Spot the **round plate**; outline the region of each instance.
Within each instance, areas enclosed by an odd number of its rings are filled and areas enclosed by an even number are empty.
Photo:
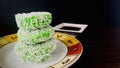
[[[14,47],[16,43],[17,39],[17,35],[15,34],[8,35],[0,38],[0,48],[1,46],[0,51],[0,68],[60,68],[69,67],[79,59],[82,53],[83,49],[82,45],[81,45],[80,41],[79,41],[74,37],[70,35],[63,33],[56,32],[54,36],[54,38],[56,38],[58,40],[57,45],[58,43],[57,48],[55,52],[51,58],[46,61],[42,63],[37,63],[23,62],[18,58],[17,57],[14,50]]]

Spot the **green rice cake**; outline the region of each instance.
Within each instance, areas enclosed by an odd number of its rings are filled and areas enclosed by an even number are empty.
[[[56,44],[56,40],[54,39],[50,40],[49,40],[45,42],[40,44],[30,45],[24,44],[20,42],[17,42],[15,48],[15,50],[16,54],[21,61],[26,62],[27,61],[34,62],[38,63],[46,61],[49,57],[53,55],[53,54],[56,49],[57,45]]]
[[[33,30],[27,30],[19,29],[17,33],[18,39],[18,41],[28,44],[34,44],[46,41],[52,38],[53,38],[54,32],[54,31],[53,27],[49,25],[49,26],[44,28]]]
[[[30,13],[23,13],[19,14],[21,13],[15,15],[16,22],[18,27],[24,29],[35,29],[48,26],[51,22],[52,21],[52,17],[51,13],[47,12],[32,12]]]

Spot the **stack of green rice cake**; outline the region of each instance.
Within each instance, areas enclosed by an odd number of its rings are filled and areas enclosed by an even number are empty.
[[[52,55],[56,49],[57,45],[56,46],[56,41],[53,37],[55,31],[54,30],[52,26],[50,26],[51,20],[52,22],[52,17],[51,13],[47,12],[30,12],[32,13],[28,13],[16,14],[15,17],[17,25],[19,28],[18,33],[17,31],[18,40],[15,46],[16,55],[23,61],[38,62],[36,63],[42,62],[46,60],[51,56],[52,56]]]

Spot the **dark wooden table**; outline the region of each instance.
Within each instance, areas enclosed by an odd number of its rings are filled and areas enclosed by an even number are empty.
[[[80,40],[81,44],[82,42],[83,47],[83,51],[82,55],[77,62],[76,62],[69,68],[120,68],[120,27],[98,27],[88,26],[86,30],[82,33],[77,36],[77,39]],[[7,34],[11,34],[12,32],[12,31],[9,33],[8,33],[9,31],[6,34]],[[2,36],[5,35],[5,33],[3,33]],[[15,32],[14,30],[13,33]]]
[[[120,68],[120,28],[118,27],[103,27],[105,28],[101,27],[102,28],[98,27],[88,27],[83,33],[78,35],[77,37],[81,42],[83,44],[83,48],[84,48],[82,56],[81,56],[77,62],[70,67],[71,68]]]

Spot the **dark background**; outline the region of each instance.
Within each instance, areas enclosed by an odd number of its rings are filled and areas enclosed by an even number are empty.
[[[18,28],[17,27],[15,20],[14,15],[18,13],[23,13],[37,11],[47,11],[51,12],[53,16],[53,20],[51,24],[53,26],[54,26],[62,22],[78,23],[87,24],[90,26],[88,27],[101,27],[99,28],[105,27],[118,26],[120,21],[119,19],[120,17],[119,2],[118,2],[119,0],[87,0],[0,0],[0,36],[6,35],[12,33],[16,33]],[[116,4],[117,2],[117,6]],[[115,7],[117,8],[114,8]]]
[[[24,13],[36,11],[48,11],[52,13],[53,17],[53,19],[51,25],[54,26],[60,23],[65,22],[73,23],[88,24],[88,26],[84,33],[78,35],[77,38],[82,42],[84,49],[83,53],[81,57],[76,63],[71,66],[71,68],[93,68],[94,64],[95,63],[101,61],[99,62],[104,62],[107,58],[105,60],[103,56],[101,60],[99,56],[95,57],[93,53],[96,53],[96,48],[98,48],[96,45],[103,45],[100,43],[96,43],[94,42],[99,42],[99,40],[103,40],[105,39],[107,40],[112,36],[111,33],[108,34],[104,32],[108,32],[105,30],[109,28],[114,28],[120,27],[120,0],[0,0],[0,36],[2,36],[17,32],[18,28],[16,24],[14,15],[18,13]],[[104,37],[104,33],[106,34]],[[111,30],[107,31],[110,32]],[[95,48],[92,47],[96,47],[95,46],[97,47]],[[100,65],[97,67],[98,68]],[[115,67],[110,67],[113,68]],[[108,68],[110,68],[109,66]],[[104,68],[104,65],[103,66]]]

